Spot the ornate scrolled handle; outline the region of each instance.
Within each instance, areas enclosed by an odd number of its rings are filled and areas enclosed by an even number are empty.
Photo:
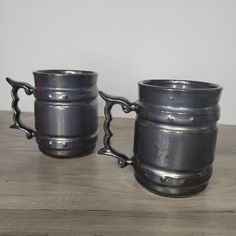
[[[35,136],[36,131],[35,131],[31,128],[23,124],[23,123],[20,118],[21,111],[19,107],[18,106],[19,97],[18,94],[18,90],[21,88],[23,88],[26,94],[29,95],[33,94],[34,93],[34,89],[31,85],[27,83],[19,82],[13,80],[9,78],[6,78],[7,82],[12,86],[11,94],[12,98],[12,104],[13,118],[14,124],[9,127],[11,128],[18,129],[23,131],[26,133],[26,137],[29,139],[30,139]]]
[[[99,91],[100,96],[105,100],[106,104],[104,109],[105,119],[103,128],[105,133],[103,141],[104,147],[98,151],[98,154],[101,154],[110,156],[114,157],[118,159],[118,165],[122,168],[123,168],[128,165],[132,165],[133,163],[133,159],[128,157],[111,147],[111,138],[113,134],[110,128],[110,124],[112,120],[111,110],[114,105],[117,104],[121,105],[122,109],[125,113],[128,113],[132,111],[137,111],[138,105],[134,103],[129,102],[126,98],[116,96],[112,96],[108,95],[101,91]]]

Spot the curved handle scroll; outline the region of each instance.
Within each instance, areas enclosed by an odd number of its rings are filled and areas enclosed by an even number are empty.
[[[34,90],[34,89],[31,85],[27,83],[19,82],[13,80],[9,78],[6,78],[7,82],[12,86],[11,94],[12,98],[12,104],[13,118],[14,124],[9,127],[11,128],[18,129],[23,131],[26,133],[26,137],[29,139],[30,139],[35,136],[36,131],[35,131],[31,128],[23,124],[23,123],[20,118],[21,111],[19,107],[18,106],[19,97],[18,94],[18,90],[21,88],[23,88],[26,94],[29,95],[33,94]]]
[[[103,141],[104,147],[98,151],[98,154],[101,154],[110,156],[114,157],[118,159],[118,165],[122,168],[123,168],[128,165],[132,165],[134,163],[133,162],[132,158],[130,158],[111,147],[111,138],[113,134],[110,128],[110,124],[112,120],[111,110],[114,105],[117,104],[121,105],[122,109],[125,113],[128,113],[132,111],[137,111],[138,107],[136,103],[130,103],[126,98],[115,96],[111,96],[101,91],[99,91],[100,96],[105,100],[106,104],[104,110],[105,115],[104,128],[103,126],[105,134]]]

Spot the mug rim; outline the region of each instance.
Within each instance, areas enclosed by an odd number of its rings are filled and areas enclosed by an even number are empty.
[[[139,85],[145,87],[155,88],[163,90],[174,91],[214,91],[221,90],[224,88],[220,85],[208,82],[200,81],[188,80],[170,79],[150,79],[148,80],[143,80],[138,82]],[[185,84],[190,84],[203,85],[200,87],[192,87],[180,88],[176,88],[164,85],[152,84],[154,82],[166,83],[165,82],[172,84],[175,84],[180,83],[184,85]]]
[[[83,70],[64,69],[44,69],[46,70],[42,69],[44,70],[37,70],[32,72],[35,74],[40,74],[51,75],[62,76],[85,75],[97,75],[98,73],[93,71]]]

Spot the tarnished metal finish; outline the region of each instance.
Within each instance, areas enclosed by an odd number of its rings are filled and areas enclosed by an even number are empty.
[[[69,157],[85,155],[91,153],[96,144],[97,136],[98,119],[97,114],[98,104],[97,99],[98,93],[96,84],[97,80],[97,74],[89,71],[65,70],[42,70],[40,71],[33,72],[35,81],[34,95],[36,99],[35,102],[35,124],[36,132],[35,137],[41,151],[47,155],[59,157]]]
[[[135,123],[134,148],[134,154],[132,163],[134,170],[136,179],[146,188],[156,193],[171,196],[184,196],[194,194],[200,191],[206,187],[211,176],[217,135],[217,130],[216,123],[220,115],[220,110],[218,104],[222,88],[218,85],[202,82],[174,80],[147,80],[139,83],[139,99],[137,102],[137,115]],[[110,111],[105,109],[105,113]],[[105,97],[106,102],[109,99]]]

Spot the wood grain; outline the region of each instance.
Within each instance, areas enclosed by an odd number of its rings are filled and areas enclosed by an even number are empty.
[[[120,170],[115,159],[109,157],[97,155],[96,151],[92,154],[83,158],[63,159],[57,159],[48,157],[39,152],[35,140],[26,140],[24,133],[16,130],[9,129],[12,119],[10,112],[0,112],[0,235],[117,235],[158,235],[196,235],[236,235],[236,126],[219,125],[218,141],[213,176],[207,189],[201,193],[190,198],[176,199],[162,197],[148,192],[135,181],[131,166]],[[132,150],[133,124],[133,119],[115,119],[112,127],[114,134],[113,143],[120,151],[131,154]],[[97,146],[97,151],[102,145],[102,119],[99,121],[99,138]],[[30,112],[22,118],[26,124],[33,124],[33,116]]]

